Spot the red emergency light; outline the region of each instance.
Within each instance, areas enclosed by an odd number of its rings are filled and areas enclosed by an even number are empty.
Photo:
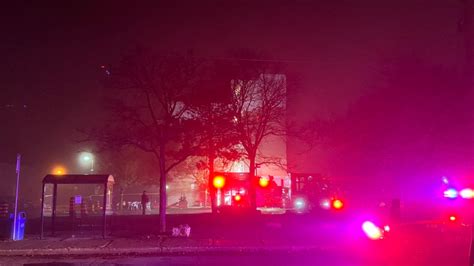
[[[237,194],[234,196],[234,200],[237,202],[240,202],[242,198],[243,197],[239,194]]]
[[[268,187],[269,183],[269,179],[265,177],[260,177],[259,180],[259,186],[263,188]]]
[[[224,187],[225,185],[225,177],[224,177],[220,175],[213,177],[213,185],[216,189],[220,189]]]
[[[332,207],[337,210],[339,210],[343,208],[344,206],[344,202],[343,204],[342,200],[337,199],[332,202]]]

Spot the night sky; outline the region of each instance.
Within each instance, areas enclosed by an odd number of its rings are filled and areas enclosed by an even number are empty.
[[[0,120],[2,124],[0,134],[0,180],[14,179],[14,163],[17,151],[22,153],[29,180],[38,180],[59,162],[79,172],[76,160],[78,151],[95,149],[90,143],[77,143],[81,136],[77,131],[99,122],[98,118],[103,107],[101,100],[104,92],[99,82],[103,74],[99,66],[117,63],[122,54],[138,45],[145,45],[166,53],[191,50],[196,55],[205,58],[226,58],[233,49],[250,48],[270,54],[274,58],[289,61],[299,73],[299,84],[292,110],[303,120],[321,118],[339,122],[333,131],[335,145],[321,147],[306,157],[305,164],[298,164],[305,171],[318,171],[352,181],[365,175],[377,179],[384,175],[391,180],[402,174],[409,180],[424,180],[430,183],[445,165],[448,173],[467,175],[472,155],[472,131],[467,118],[458,118],[469,111],[469,102],[462,101],[461,107],[453,107],[455,102],[465,97],[455,92],[442,95],[450,112],[447,118],[430,121],[434,128],[430,131],[423,127],[418,132],[400,131],[400,134],[416,134],[421,139],[429,139],[425,148],[411,150],[410,159],[428,156],[438,142],[444,142],[444,148],[435,150],[444,156],[433,156],[436,167],[424,167],[411,177],[407,177],[410,167],[406,160],[406,152],[390,148],[388,154],[383,153],[384,163],[374,162],[382,153],[370,153],[375,149],[363,143],[354,143],[359,136],[348,136],[337,132],[360,132],[372,128],[378,128],[385,118],[375,119],[372,114],[383,112],[393,116],[405,102],[403,96],[429,103],[423,106],[423,113],[439,114],[440,98],[424,96],[436,95],[457,82],[446,77],[446,86],[428,87],[440,83],[429,73],[420,84],[427,87],[422,89],[400,89],[402,100],[394,101],[394,107],[386,109],[370,106],[377,98],[382,107],[398,96],[383,92],[386,87],[396,93],[393,83],[385,85],[394,72],[405,78],[403,71],[394,70],[388,76],[382,72],[383,66],[418,59],[428,72],[434,68],[456,75],[464,64],[463,40],[457,25],[463,12],[459,1],[449,0],[427,1],[368,1],[262,1],[256,4],[251,1],[172,1],[168,3],[128,2],[124,4],[119,1],[35,2],[3,5],[0,14]],[[422,137],[433,130],[446,132],[444,137]],[[409,109],[407,117],[413,117],[421,108]],[[408,84],[419,76],[415,75],[397,84]],[[389,169],[398,169],[399,157],[405,157],[401,171]],[[366,110],[360,107],[362,101],[367,101]],[[445,129],[455,123],[455,130]],[[419,106],[418,102],[412,101],[411,106]],[[411,63],[401,63],[402,69]],[[353,120],[367,123],[347,123]]]

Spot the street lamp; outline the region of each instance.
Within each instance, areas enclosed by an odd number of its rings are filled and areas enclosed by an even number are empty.
[[[56,175],[62,175],[66,174],[66,169],[62,166],[56,166],[52,171],[53,174]]]
[[[80,160],[81,164],[89,166],[90,164],[90,172],[93,172],[94,170],[94,157],[92,153],[84,152],[80,154]]]

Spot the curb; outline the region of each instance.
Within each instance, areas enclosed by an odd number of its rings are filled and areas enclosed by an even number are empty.
[[[0,250],[0,256],[19,257],[17,256],[34,257],[46,257],[77,256],[94,256],[107,255],[111,256],[142,255],[179,255],[223,253],[246,253],[269,252],[287,252],[330,251],[334,249],[332,248],[316,246],[306,246],[302,247],[288,246],[269,247],[253,246],[208,247],[199,247],[155,247],[133,248],[69,248],[47,249],[27,249],[5,250]]]

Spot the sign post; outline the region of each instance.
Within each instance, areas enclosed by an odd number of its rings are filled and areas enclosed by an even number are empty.
[[[19,183],[20,173],[21,155],[17,153],[16,170],[17,177],[16,184],[15,204],[14,211],[13,226],[12,239],[13,240],[18,240],[17,237],[17,233],[16,235],[17,230],[16,225],[17,227],[17,221],[18,205]]]

